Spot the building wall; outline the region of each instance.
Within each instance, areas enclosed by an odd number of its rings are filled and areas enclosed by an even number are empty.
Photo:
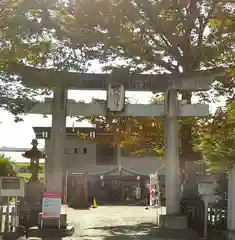
[[[121,164],[122,167],[127,168],[132,168],[138,171],[150,172],[154,172],[157,170],[160,172],[165,172],[164,166],[164,161],[156,159],[157,158],[153,156],[145,157],[125,157],[121,156],[121,150],[118,146],[117,155],[117,164],[110,165],[96,165],[96,144],[90,141],[85,140],[81,140],[77,137],[67,137],[67,140],[65,141],[64,148],[76,148],[80,149],[87,148],[87,154],[82,154],[78,152],[78,154],[64,154],[64,158],[63,167],[65,170],[67,169],[69,173],[83,172],[94,173],[101,172],[109,169],[114,168]],[[46,140],[45,145],[45,152],[48,156],[51,148],[50,140]],[[47,168],[48,164],[45,162],[45,171]]]
[[[84,154],[78,152],[78,154],[64,154],[64,158],[63,165],[64,173],[67,169],[70,176],[73,173],[85,173],[87,172],[91,174],[98,173],[114,168],[120,165],[124,168],[131,169],[142,172],[147,172],[149,173],[157,171],[160,173],[165,173],[164,160],[159,160],[153,156],[140,157],[136,156],[131,156],[127,157],[122,156],[120,147],[118,147],[117,152],[117,160],[116,164],[110,165],[111,164],[101,165],[96,163],[96,144],[93,142],[85,140],[82,140],[77,137],[73,137],[69,136],[66,140],[63,147],[66,148],[76,148],[81,149],[86,148],[87,152]],[[197,194],[197,188],[198,172],[200,172],[200,164],[190,161],[185,163],[185,165],[186,181],[184,188],[184,195],[192,195]],[[45,161],[45,183],[47,180],[47,173],[51,173],[50,167],[48,163],[49,159]],[[51,150],[51,145],[50,140],[46,140],[45,145],[45,152],[47,156]],[[115,174],[119,174],[118,172]],[[127,173],[124,174],[127,175]]]

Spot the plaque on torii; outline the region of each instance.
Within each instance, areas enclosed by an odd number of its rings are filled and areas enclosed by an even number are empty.
[[[108,85],[107,94],[107,111],[116,113],[124,111],[125,101],[125,90],[123,85],[121,84],[110,84]]]
[[[125,69],[122,71],[121,72],[117,69],[113,69],[112,73],[111,73],[109,82],[107,86],[107,111],[113,113],[122,112],[124,111],[125,103],[125,88],[123,84],[122,83],[125,78],[128,74]]]

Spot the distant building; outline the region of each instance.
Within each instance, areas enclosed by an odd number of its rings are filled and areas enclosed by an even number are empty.
[[[66,127],[66,134],[67,132],[66,140],[63,147],[64,149],[64,160],[63,165],[65,170],[68,170],[69,173],[87,173],[92,174],[105,171],[116,167],[121,166],[128,169],[132,169],[137,171],[146,173],[148,174],[159,170],[163,175],[165,171],[164,166],[164,161],[157,159],[154,153],[147,153],[143,156],[132,156],[126,149],[122,149],[118,146],[112,146],[108,144],[100,144],[93,142],[95,141],[81,139],[77,133],[78,131],[82,133],[88,134],[94,132],[98,135],[105,133],[99,132],[93,128],[86,128],[84,127],[80,128],[76,128]],[[51,148],[51,142],[50,138],[51,132],[51,127],[33,127],[37,139],[45,139],[45,154],[48,155]],[[47,171],[47,160],[45,166],[45,171]]]
[[[64,155],[63,168],[65,172],[67,170],[69,175],[76,173],[89,173],[89,184],[90,194],[96,195],[101,192],[102,186],[105,183],[111,185],[120,185],[117,183],[122,183],[122,189],[120,195],[125,196],[125,189],[131,185],[131,189],[136,186],[138,182],[141,182],[142,188],[145,188],[150,173],[159,172],[159,180],[164,187],[165,177],[165,173],[164,160],[158,160],[153,152],[147,153],[141,156],[134,156],[125,149],[120,148],[118,145],[100,144],[90,140],[85,140],[78,136],[78,132],[89,135],[94,137],[100,135],[108,134],[101,129],[97,129],[90,127],[84,127],[78,128],[66,127],[66,139],[63,147],[64,149]],[[45,139],[45,153],[48,157],[52,147],[50,138],[51,134],[51,127],[33,127],[37,139]],[[47,175],[50,170],[50,165],[46,158],[45,163],[45,181],[47,181]],[[196,171],[195,165],[189,162],[190,175],[193,172],[196,176]]]

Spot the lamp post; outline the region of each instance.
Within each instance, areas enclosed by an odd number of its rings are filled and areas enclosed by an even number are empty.
[[[139,187],[140,176],[137,176],[137,187]]]
[[[38,175],[40,167],[39,163],[39,159],[44,158],[45,158],[45,154],[37,148],[38,144],[37,140],[33,139],[31,145],[32,143],[32,148],[28,151],[25,152],[22,156],[28,159],[30,159],[30,166],[31,176],[29,180],[25,185],[25,195],[24,199],[20,203],[20,209],[22,208],[23,210],[28,211],[28,215],[29,217],[27,221],[32,225],[37,224],[38,219],[38,215],[41,211],[42,207],[42,197],[44,190],[45,192],[45,187],[43,183],[40,182]]]
[[[104,187],[104,182],[103,179],[104,181],[104,176],[102,174],[100,177],[102,187]]]
[[[136,199],[140,199],[141,197],[141,189],[139,185],[141,184],[139,184],[140,178],[140,176],[137,176],[137,185],[135,193],[136,195]]]

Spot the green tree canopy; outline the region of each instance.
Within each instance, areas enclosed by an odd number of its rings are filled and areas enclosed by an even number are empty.
[[[233,30],[233,10],[225,5],[214,1],[203,0],[187,1],[189,0],[169,1],[149,0],[145,1],[135,0],[130,1],[108,0],[89,0],[87,1],[76,1],[70,4],[67,8],[69,21],[66,21],[64,27],[69,33],[69,39],[76,45],[85,45],[90,54],[106,64],[113,66],[114,64],[113,60],[125,60],[118,64],[127,67],[131,70],[140,72],[149,71],[156,73],[160,73],[163,71],[171,73],[188,72],[204,68],[215,67],[222,64],[228,65],[233,63],[234,59],[231,53]],[[228,53],[230,58],[225,63],[225,57]]]
[[[3,154],[0,154],[0,176],[16,176],[15,167],[14,169],[14,164],[11,160],[11,159],[7,157]]]
[[[28,101],[36,101],[38,96],[48,94],[47,90],[33,89],[22,85],[20,77],[9,74],[7,70],[10,63],[18,62],[33,66],[61,69],[81,69],[81,54],[77,54],[76,47],[71,48],[66,35],[61,35],[61,24],[64,18],[63,10],[58,1],[49,1],[45,0],[41,1],[33,0],[11,0],[7,1],[1,1],[0,6],[1,11],[0,16],[0,108],[10,111],[16,116],[16,120],[20,119],[18,115],[24,112],[25,103]]]
[[[112,115],[101,117],[79,117],[77,120],[79,121],[88,120],[90,124],[96,125],[97,131],[102,130],[102,134],[97,134],[95,139],[91,138],[89,134],[84,134],[78,133],[78,135],[86,139],[94,140],[99,143],[111,144],[115,145],[118,144],[123,148],[129,151],[133,154],[140,155],[146,152],[155,152],[158,158],[162,158],[164,154],[164,117],[119,117]],[[194,143],[198,138],[198,130],[202,121],[200,118],[195,118],[185,117],[179,120],[179,122],[189,123],[192,127],[192,134]],[[154,96],[151,100],[150,104],[159,104],[159,100],[160,101],[164,100],[162,96]],[[104,103],[107,101],[98,99],[93,99],[93,103]],[[198,154],[189,156],[187,156],[191,159],[198,159]],[[130,99],[127,99],[126,103],[131,103]],[[182,145],[180,147],[182,150]]]
[[[207,124],[203,124],[201,128],[200,135],[199,135],[197,147],[201,152],[205,158],[205,160],[209,167],[213,171],[219,171],[228,170],[235,162],[235,148],[234,150],[235,142],[235,131],[234,133],[235,125],[235,101],[233,100],[228,103],[226,107],[218,109],[215,115],[212,119],[208,119]]]
[[[70,4],[67,8],[68,15],[67,16],[69,20],[65,22],[64,29],[69,34],[69,38],[73,45],[82,45],[86,46],[86,53],[90,59],[96,58],[103,64],[105,70],[111,69],[114,65],[125,68],[132,72],[149,72],[157,74],[164,72],[171,74],[176,74],[180,72],[189,73],[193,71],[222,66],[230,67],[234,62],[233,46],[234,40],[234,11],[229,4],[218,3],[217,1],[202,0],[188,1],[190,0],[169,1],[149,0],[145,1],[135,0],[130,1],[108,0],[88,0],[86,1],[76,1]],[[213,90],[207,93],[198,93],[202,102],[206,102],[215,101],[219,95],[225,95],[230,97],[234,95],[232,89],[234,85],[232,78],[228,78],[226,82],[220,79],[214,83]],[[182,134],[181,138],[183,143],[182,154],[186,156],[192,152],[193,146],[193,128],[190,121],[186,121],[182,123]],[[190,92],[182,92],[182,98],[190,102],[192,95]],[[211,97],[213,91],[214,97]]]

